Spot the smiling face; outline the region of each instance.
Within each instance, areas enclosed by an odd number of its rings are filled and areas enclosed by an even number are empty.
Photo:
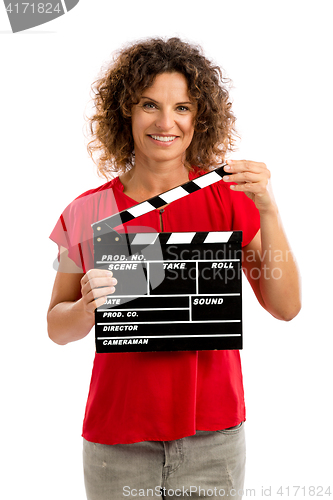
[[[146,161],[161,162],[180,161],[184,163],[186,150],[190,144],[194,133],[194,123],[196,112],[196,106],[189,98],[186,78],[180,73],[159,73],[155,78],[152,86],[144,90],[141,96],[140,102],[132,107],[132,131],[134,142],[135,157],[136,161]]]

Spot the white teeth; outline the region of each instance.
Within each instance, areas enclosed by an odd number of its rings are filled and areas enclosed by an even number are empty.
[[[164,142],[168,142],[173,140],[177,137],[175,136],[163,136],[151,135],[152,138],[156,140]]]

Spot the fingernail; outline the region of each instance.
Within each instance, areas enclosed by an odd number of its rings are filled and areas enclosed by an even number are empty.
[[[224,181],[228,181],[230,177],[228,176],[223,176],[223,179]]]
[[[228,165],[226,165],[225,167],[224,165],[224,170],[229,170],[232,168]]]

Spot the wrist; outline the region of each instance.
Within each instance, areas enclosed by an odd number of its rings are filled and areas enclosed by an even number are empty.
[[[87,310],[86,305],[82,297],[73,303],[73,311],[74,311],[79,314],[82,318],[91,323],[94,324],[95,318],[94,311],[91,311],[93,312]]]
[[[279,213],[277,205],[273,202],[272,201],[269,205],[262,207],[258,208],[258,210],[261,218],[262,217],[278,217]]]

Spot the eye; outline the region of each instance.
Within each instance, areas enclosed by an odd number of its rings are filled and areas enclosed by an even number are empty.
[[[182,112],[190,111],[189,110],[189,108],[185,106],[181,105],[177,107],[178,110]]]
[[[150,102],[146,102],[142,104],[143,109],[152,110],[150,109],[155,109],[156,107],[156,105],[154,103]]]

